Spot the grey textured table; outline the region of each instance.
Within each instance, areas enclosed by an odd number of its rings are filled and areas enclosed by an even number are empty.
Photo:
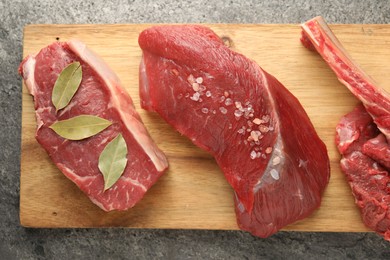
[[[162,23],[166,22],[199,23],[300,23],[317,15],[322,15],[330,23],[390,23],[390,4],[388,0],[376,1],[357,1],[341,0],[334,4],[303,0],[285,1],[226,1],[218,0],[213,3],[207,0],[181,1],[114,1],[120,3],[110,3],[96,0],[41,1],[36,0],[26,1],[0,0],[0,7],[0,179],[0,259],[149,259],[153,258],[176,259],[255,259],[263,258],[282,259],[288,258],[299,259],[390,259],[390,244],[373,233],[320,233],[280,232],[267,239],[260,239],[239,231],[170,230],[98,229],[32,229],[24,228],[19,225],[19,192],[21,108],[21,79],[17,73],[17,68],[22,58],[22,32],[24,25],[32,23]]]

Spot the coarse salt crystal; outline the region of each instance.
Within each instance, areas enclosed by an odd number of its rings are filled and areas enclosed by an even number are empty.
[[[229,92],[228,91],[224,91],[224,96],[227,97],[229,96]]]
[[[243,113],[241,112],[243,111],[237,110],[236,109],[234,113],[235,117],[241,117]]]
[[[243,129],[239,129],[237,132],[240,134],[244,134],[245,130]]]
[[[250,156],[250,157],[252,160],[256,158],[257,157],[257,153],[255,151],[251,151]]]
[[[201,112],[202,110],[202,113],[206,114],[210,111],[209,110],[208,108],[202,108]]]
[[[206,97],[211,97],[211,92],[209,91],[206,92]]]
[[[236,108],[238,108],[238,109],[242,107],[242,106],[241,102],[236,101],[235,104]]]
[[[224,107],[220,107],[219,109],[222,114],[226,114],[227,113],[227,109]]]
[[[267,133],[269,130],[270,129],[266,126],[260,125],[259,128],[260,132],[265,133]]]
[[[221,96],[220,99],[220,103],[224,102],[225,98],[225,96]]]
[[[195,79],[193,75],[191,73],[187,78],[188,82],[192,84],[193,83],[195,82]]]
[[[203,82],[203,78],[202,77],[198,77],[197,79],[196,77],[196,82],[200,84],[204,83]]]
[[[232,99],[231,98],[227,98],[225,101],[225,105],[228,106],[232,105],[233,103]]]
[[[255,118],[255,120],[254,118],[252,122],[257,125],[260,125],[262,121],[258,118]]]
[[[199,91],[199,84],[197,83],[192,83],[192,87],[194,91]]]
[[[250,134],[252,138],[255,142],[258,141],[258,136],[256,132],[255,131],[251,131],[251,132]]]
[[[191,98],[191,100],[196,101],[198,101],[200,97],[200,94],[197,92],[195,92]]]
[[[265,153],[270,154],[272,151],[273,150],[272,147],[267,147],[265,151]]]

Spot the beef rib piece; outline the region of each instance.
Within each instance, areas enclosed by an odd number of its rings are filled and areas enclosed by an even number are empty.
[[[207,27],[193,25],[152,27],[142,32],[139,37],[139,44],[143,51],[143,56],[140,66],[140,88],[141,104],[144,109],[157,112],[170,124],[182,134],[191,139],[193,143],[212,154],[235,192],[235,208],[239,227],[261,237],[269,236],[288,224],[304,218],[311,214],[320,204],[322,194],[329,180],[329,161],[326,148],[316,133],[307,115],[299,102],[280,82],[263,70],[253,61],[229,49],[217,35]]]
[[[125,210],[132,207],[143,197],[145,193],[157,180],[167,168],[167,161],[164,154],[154,144],[135,109],[131,98],[122,87],[118,78],[105,62],[79,41],[72,40],[68,42],[54,43],[44,48],[37,54],[26,57],[22,62],[19,68],[19,72],[22,76],[30,94],[34,97],[37,125],[36,139],[47,152],[53,161],[66,177],[73,181],[90,199],[94,203],[105,211],[116,210]],[[96,135],[80,141],[65,140],[48,127],[58,120],[62,120],[82,114],[95,115],[111,121],[112,125],[100,133]],[[128,146],[127,165],[121,177],[110,189],[104,191],[104,181],[98,167],[99,156],[105,146],[121,132]],[[67,107],[57,112],[51,101],[52,90],[55,82],[62,70],[69,64],[76,61],[80,62],[83,74],[80,87]]]
[[[311,49],[315,48],[335,73],[340,82],[346,86],[363,104],[368,112],[373,118],[375,123],[380,130],[386,137],[389,142],[390,138],[390,95],[376,84],[374,80],[365,73],[356,62],[355,63],[325,22],[322,17],[316,17],[302,24],[303,34],[302,41],[306,47],[312,45]]]
[[[302,24],[302,43],[310,49],[315,49],[323,58],[334,72],[338,78],[362,103],[351,112],[342,118],[336,128],[336,144],[342,156],[341,167],[347,178],[352,190],[357,205],[360,209],[364,224],[390,241],[390,179],[389,175],[390,165],[390,147],[388,143],[390,139],[390,95],[376,84],[351,58],[326,23],[321,17],[316,17]]]

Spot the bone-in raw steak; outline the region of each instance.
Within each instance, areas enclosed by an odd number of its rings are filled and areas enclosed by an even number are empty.
[[[299,102],[280,82],[263,70],[254,62],[226,47],[217,35],[207,27],[188,25],[186,26],[172,26],[152,27],[142,32],[139,37],[139,44],[143,51],[143,56],[140,67],[140,92],[143,108],[159,113],[165,120],[195,144],[213,155],[235,192],[235,202],[237,219],[239,227],[261,237],[267,237],[286,225],[310,215],[320,204],[322,194],[329,180],[329,163],[326,147],[316,133],[307,115]]]
[[[302,25],[303,31],[303,35],[302,40],[303,44],[311,49],[315,48],[335,73],[341,83],[343,83],[364,105],[367,111],[373,118],[374,122],[389,141],[390,137],[390,95],[376,84],[373,79],[368,76],[360,67],[357,63],[354,62],[325,22],[321,17],[316,17]]]
[[[342,118],[336,128],[336,143],[342,156],[341,167],[347,178],[352,190],[357,205],[360,209],[363,221],[367,226],[381,235],[390,242],[390,179],[389,175],[390,165],[390,148],[389,144],[390,136],[390,95],[376,84],[351,58],[333,33],[321,17],[315,17],[302,25],[303,31],[302,43],[311,49],[316,49],[336,74],[340,82],[344,84],[362,103],[351,112]]]
[[[34,99],[37,123],[36,138],[63,174],[71,180],[97,205],[105,211],[116,210],[125,210],[133,206],[143,197],[145,193],[157,180],[167,168],[167,161],[164,155],[156,146],[151,139],[133,105],[131,98],[122,87],[116,75],[97,55],[92,52],[83,44],[77,41],[71,41],[62,43],[54,43],[44,48],[37,54],[26,57],[21,64],[19,70],[25,81],[27,88]],[[120,133],[124,136],[128,148],[127,165],[121,178],[109,189],[104,191],[104,179],[98,167],[99,155],[108,143]],[[93,115],[101,117],[111,121],[112,125],[96,135],[80,141],[65,140],[48,127],[58,120],[63,120],[82,114]],[[79,89],[67,107],[57,112],[51,100],[53,86],[61,71],[69,64],[76,61],[81,63],[83,75]]]

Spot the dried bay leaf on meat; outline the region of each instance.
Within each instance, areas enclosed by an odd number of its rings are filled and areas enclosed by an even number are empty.
[[[50,128],[54,130],[57,134],[64,138],[71,140],[79,140],[90,137],[100,132],[112,124],[112,122],[103,118],[97,116],[89,115],[79,115],[66,120],[58,121],[51,125]]]
[[[102,152],[99,157],[99,161],[98,166],[103,175],[104,179],[104,191],[105,191],[113,186],[121,176],[123,173],[127,163],[127,152],[128,154],[127,146],[125,140],[122,135],[123,134],[118,134],[111,142],[107,144],[107,145]]]
[[[55,107],[57,111],[67,106],[77,91],[80,85],[82,78],[82,68],[80,62],[73,62],[63,69],[56,81],[53,88],[52,95],[52,102]]]

